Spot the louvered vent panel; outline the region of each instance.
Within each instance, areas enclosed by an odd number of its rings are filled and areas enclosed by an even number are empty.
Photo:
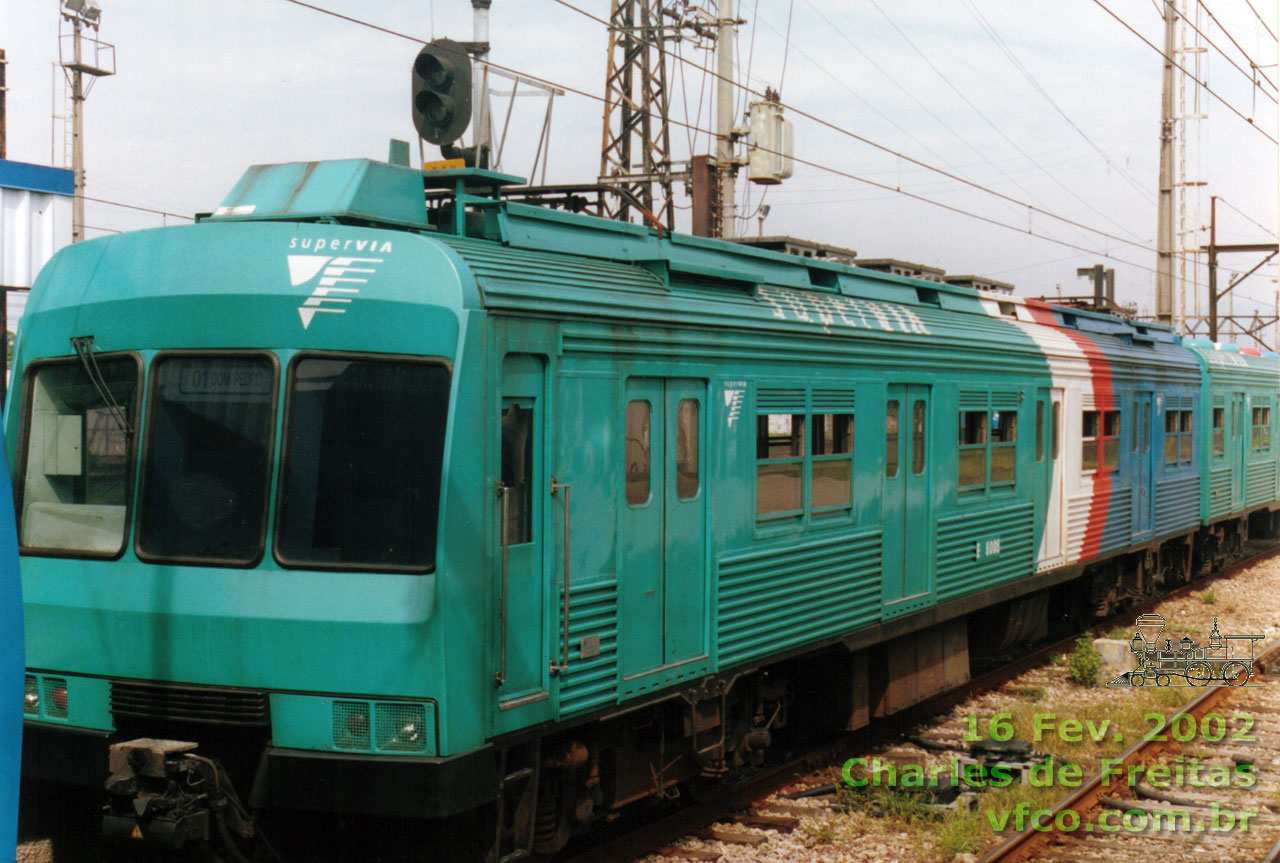
[[[111,681],[110,706],[112,715],[144,718],[254,726],[269,725],[268,693],[257,691],[119,681]]]
[[[804,413],[806,408],[804,389],[768,389],[762,388],[757,390],[756,399],[757,411],[761,413]]]
[[[814,389],[813,394],[813,411],[817,413],[854,412],[854,390]]]

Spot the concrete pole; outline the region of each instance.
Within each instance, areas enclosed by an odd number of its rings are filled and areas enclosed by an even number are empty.
[[[6,106],[5,102],[6,90],[5,78],[6,58],[4,49],[0,49],[0,159],[6,158]]]
[[[78,242],[84,240],[84,206],[85,180],[83,142],[83,110],[85,98],[83,86],[81,33],[81,22],[78,15],[72,17],[74,50],[72,74],[72,119],[73,123],[72,154],[74,177],[73,222],[72,242]]]
[[[1165,30],[1160,139],[1156,295],[1155,300],[1156,320],[1162,323],[1173,324],[1173,313],[1174,197],[1175,193],[1174,160],[1175,127],[1174,88],[1174,65],[1177,12],[1173,0],[1165,0]]]
[[[732,0],[719,0],[717,45],[718,75],[716,97],[717,119],[717,135],[716,158],[721,209],[720,218],[720,236],[731,239],[735,234],[735,217],[736,213],[732,134],[734,123],[734,67],[735,31]]]
[[[1216,242],[1216,204],[1217,196],[1211,196],[1211,207],[1210,236],[1208,250],[1208,280],[1209,302],[1209,319],[1208,323],[1209,339],[1216,342],[1218,338],[1218,320],[1217,307],[1218,303],[1217,278],[1217,260],[1218,248]]]

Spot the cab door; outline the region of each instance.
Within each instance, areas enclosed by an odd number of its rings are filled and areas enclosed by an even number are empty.
[[[548,701],[549,661],[547,633],[547,585],[543,522],[545,501],[545,366],[541,356],[513,353],[504,358],[501,396],[497,419],[500,474],[495,493],[489,497],[495,510],[494,567],[493,577],[497,611],[493,684],[497,693],[495,726],[498,730],[519,727],[529,721],[520,709]]]
[[[707,607],[705,481],[703,466],[707,381],[669,378],[630,378],[627,382],[623,423],[624,479],[623,500],[619,503],[618,564],[619,667],[624,693],[646,687],[636,681],[648,674],[706,656],[706,611]]]
[[[883,483],[883,525],[882,588],[883,616],[887,618],[919,609],[932,603],[933,508],[930,497],[930,386],[917,384],[889,384],[885,405],[885,463]]]

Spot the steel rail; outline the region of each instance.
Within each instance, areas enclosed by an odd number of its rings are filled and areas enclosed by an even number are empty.
[[[1027,860],[1060,836],[1052,827],[1058,815],[1067,810],[1074,810],[1081,816],[1100,805],[1099,797],[1103,794],[1103,780],[1117,769],[1126,769],[1131,765],[1149,761],[1161,752],[1184,745],[1169,735],[1162,735],[1165,739],[1157,740],[1148,734],[1132,745],[1120,758],[1120,763],[1109,766],[1110,773],[1101,771],[1084,784],[1052,805],[1048,812],[1027,828],[989,851],[979,859],[979,863],[1004,863]],[[1199,722],[1209,710],[1229,692],[1237,690],[1236,686],[1221,685],[1209,687],[1173,711],[1170,715],[1189,714]],[[1254,658],[1253,663],[1257,675],[1265,675],[1267,663],[1280,656],[1280,643],[1276,643]],[[1273,550],[1243,564],[1249,564],[1275,556],[1278,550]],[[1222,574],[1234,574],[1240,567],[1232,566]],[[1280,853],[1280,842],[1271,854]]]

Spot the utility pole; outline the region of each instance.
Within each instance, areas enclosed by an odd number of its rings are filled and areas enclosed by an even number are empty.
[[[736,196],[735,184],[736,166],[733,159],[734,93],[734,54],[736,34],[732,0],[719,0],[718,13],[717,57],[718,73],[716,96],[717,120],[716,170],[719,190],[718,195],[721,209],[719,236],[726,239],[735,236]]]
[[[1216,241],[1216,196],[1210,196],[1211,210],[1210,233],[1209,245],[1202,250],[1208,254],[1208,287],[1209,293],[1208,326],[1209,340],[1218,341],[1219,321],[1234,323],[1240,334],[1248,335],[1264,347],[1268,347],[1260,337],[1260,333],[1266,326],[1280,322],[1280,317],[1264,319],[1255,314],[1247,327],[1243,326],[1236,315],[1219,316],[1217,306],[1220,299],[1228,294],[1245,279],[1256,272],[1280,253],[1280,245],[1275,243],[1239,244],[1219,245]],[[1233,279],[1223,291],[1218,290],[1218,256],[1223,253],[1267,253],[1266,257],[1247,272]]]
[[[1155,314],[1157,322],[1169,324],[1173,322],[1174,195],[1175,191],[1174,164],[1175,124],[1174,109],[1174,62],[1177,13],[1174,0],[1165,0],[1164,16],[1165,26],[1159,165],[1159,180]]]
[[[491,148],[490,119],[488,109],[488,67],[481,62],[486,58],[489,51],[489,10],[491,6],[491,0],[471,0],[473,11],[473,54],[480,67],[472,79],[472,126],[477,148],[477,166],[481,165],[480,154]]]
[[[7,91],[5,74],[7,62],[4,49],[0,49],[0,159],[6,158],[6,105],[5,100]]]
[[[85,179],[83,145],[83,104],[87,95],[84,76],[94,78],[114,74],[114,47],[82,34],[86,27],[96,32],[99,26],[101,10],[94,0],[62,0],[62,19],[72,25],[72,41],[71,58],[67,59],[63,50],[64,36],[60,36],[59,44],[61,63],[70,80],[72,92],[72,155],[74,183],[72,242],[84,240],[84,205]]]

